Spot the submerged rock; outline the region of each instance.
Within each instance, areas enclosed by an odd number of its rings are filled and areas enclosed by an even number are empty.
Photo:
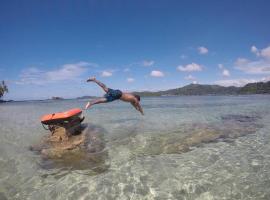
[[[247,135],[256,133],[259,129],[263,127],[259,122],[260,116],[234,115],[226,115],[221,117],[221,121],[217,123],[200,123],[182,124],[181,130],[177,130],[173,132],[168,133],[154,134],[145,135],[143,136],[139,135],[135,135],[135,138],[131,138],[129,144],[126,144],[131,148],[130,152],[136,152],[132,154],[152,155],[167,154],[176,154],[183,153],[187,152],[191,150],[195,147],[199,147],[207,143],[214,142],[230,142],[239,137]]]
[[[30,150],[34,151],[40,154],[42,158],[42,162],[39,164],[44,168],[53,168],[55,167],[79,169],[95,169],[94,171],[99,173],[109,168],[106,162],[108,154],[105,148],[105,144],[103,135],[104,131],[102,128],[88,124],[83,124],[78,128],[74,131],[69,136],[66,129],[62,127],[55,127],[53,134],[48,134],[42,138],[41,142],[38,144],[30,147]],[[68,132],[70,133],[70,129]]]
[[[226,122],[226,121],[239,122],[250,123],[248,122],[252,123],[256,121],[262,117],[255,115],[249,115],[251,116],[247,115],[233,114],[229,114],[227,115],[221,116],[221,119]]]

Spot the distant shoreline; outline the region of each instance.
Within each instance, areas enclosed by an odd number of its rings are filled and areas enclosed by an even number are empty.
[[[14,102],[14,100],[0,100],[0,103],[3,103]]]
[[[238,87],[232,86],[227,87],[216,85],[209,85],[191,84],[178,88],[161,91],[157,91],[155,92],[151,91],[133,92],[132,93],[140,95],[142,97],[153,97],[188,96],[230,96],[253,95],[270,95],[270,81],[266,82],[249,83],[242,87]],[[12,102],[16,102],[39,101],[51,101],[74,100],[80,100],[97,98],[97,96],[80,96],[82,97],[68,98],[68,99],[61,97],[52,97],[51,99],[27,100],[0,100],[0,103]]]
[[[208,95],[172,95],[154,96],[141,96],[144,98],[158,98],[175,97],[212,97],[218,97],[218,96],[222,97],[222,96],[226,97],[233,96],[231,97],[244,96],[257,96],[255,95],[262,96],[270,96],[270,93],[265,93],[263,94],[243,94],[225,95],[226,94],[222,95],[221,94],[215,95],[210,94]],[[10,103],[27,102],[53,102],[64,101],[81,100],[88,100],[86,99],[70,98],[68,99],[54,100],[50,99],[32,100],[14,100],[0,101],[0,105],[2,103]]]

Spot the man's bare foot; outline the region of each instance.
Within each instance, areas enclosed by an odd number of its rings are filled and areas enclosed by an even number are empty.
[[[91,77],[86,81],[89,82],[97,80],[96,79],[96,77]]]
[[[90,102],[88,102],[85,107],[85,109],[87,109],[91,107],[91,106]]]

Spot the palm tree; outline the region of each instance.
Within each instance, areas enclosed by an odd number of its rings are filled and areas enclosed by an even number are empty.
[[[3,93],[7,93],[8,92],[8,88],[4,81],[3,80],[1,84],[0,82],[0,98],[5,94]]]

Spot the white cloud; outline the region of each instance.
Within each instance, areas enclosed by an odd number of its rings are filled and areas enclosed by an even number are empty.
[[[184,54],[183,54],[179,57],[182,59],[186,59],[188,56]]]
[[[104,77],[109,77],[113,75],[114,74],[110,71],[107,71],[105,70],[101,72],[101,76]]]
[[[245,58],[238,58],[235,63],[236,67],[237,66],[245,65],[249,63],[249,60]]]
[[[262,59],[260,59],[255,61],[251,61],[247,59],[243,58],[238,58],[235,63],[235,68],[244,72],[248,74],[270,74],[270,60]]]
[[[218,64],[218,67],[221,71],[222,69],[222,76],[227,77],[231,76],[230,75],[230,71],[228,69],[224,68],[223,64]]]
[[[229,70],[225,69],[223,69],[222,74],[224,77],[229,77],[230,75],[230,74]]]
[[[193,77],[195,76],[189,75],[184,78],[187,80],[195,80],[197,78]]]
[[[198,47],[197,49],[200,55],[201,54],[204,55],[202,54],[207,54],[209,52],[207,48],[202,46]]]
[[[253,45],[251,48],[251,52],[255,53],[259,52],[258,51],[257,47]]]
[[[19,84],[32,84],[43,85],[43,84],[55,82],[60,81],[74,80],[78,80],[81,75],[87,71],[87,67],[92,66],[92,64],[91,63],[83,62],[77,62],[79,63],[70,64],[66,64],[57,69],[49,71],[41,70],[37,68],[33,67],[28,68],[22,71],[20,75],[20,80],[15,83]]]
[[[263,82],[267,82],[270,81],[270,76],[266,77],[264,77],[260,80]]]
[[[260,53],[262,57],[266,58],[270,58],[270,46],[267,47],[261,50],[261,53]]]
[[[247,83],[251,83],[258,82],[254,79],[233,79],[229,80],[221,80],[214,82],[217,84],[223,86],[233,86],[240,87],[246,85]]]
[[[144,61],[133,62],[123,66],[124,68],[124,70],[122,71],[126,72],[130,71],[133,67],[142,67],[142,66],[146,67],[150,67],[154,65],[155,63],[155,61],[153,60],[142,60]]]
[[[89,66],[89,64],[85,62],[78,62],[80,63],[72,64],[66,64],[64,65],[59,69],[47,72],[46,75],[49,80],[56,81],[68,80],[72,80],[78,77],[86,71],[85,67]]]
[[[251,45],[250,51],[256,55],[258,59],[254,60],[250,60],[245,58],[238,58],[235,62],[235,68],[248,74],[270,74],[270,46],[260,50],[254,44],[252,47]]]
[[[218,64],[219,69],[223,69],[224,68],[223,64]]]
[[[250,51],[255,54],[258,58],[255,60],[249,60],[245,58],[238,58],[235,62],[235,69],[237,69],[247,74],[257,74],[255,75],[263,74],[267,75],[270,74],[270,46],[260,50],[255,45],[251,46]],[[263,82],[270,81],[270,76],[266,76],[259,79],[257,78],[253,79],[245,78],[240,79],[222,80],[216,81],[216,85],[217,84],[225,86],[243,86],[247,84],[248,83]],[[219,68],[223,70],[223,75],[224,76],[225,75],[226,77],[227,72],[224,72],[224,70],[226,70],[223,66],[219,65]]]
[[[195,80],[191,83],[196,84],[197,84],[199,83]]]
[[[232,86],[241,87],[249,83],[261,82],[265,82],[270,81],[270,76],[266,77],[264,77],[260,79],[237,79],[223,80],[219,80],[214,83],[222,86]]]
[[[142,64],[144,65],[142,66],[148,67],[153,66],[155,62],[152,60],[144,60]]]
[[[152,70],[154,71],[151,71],[150,76],[157,77],[164,77],[164,73],[160,71],[156,70]]]
[[[257,48],[257,47],[253,45],[250,50],[250,51],[256,55],[256,56],[261,57],[267,59],[269,59],[270,57],[270,46],[266,47],[267,48],[261,49],[261,50]]]
[[[135,81],[135,79],[133,78],[127,78],[127,82],[131,83]]]
[[[202,71],[202,66],[198,64],[194,63],[190,63],[192,64],[189,64],[185,66],[181,66],[181,65],[177,67],[177,70],[184,72],[200,71]]]
[[[20,80],[15,82],[17,83],[16,84],[22,85],[25,84],[34,84],[41,85],[47,82],[48,82],[46,75],[46,72],[34,67],[30,67],[32,68],[24,69],[20,75],[19,74]]]
[[[260,52],[257,48],[257,47],[253,45],[250,50],[251,52],[258,56],[260,56]]]

